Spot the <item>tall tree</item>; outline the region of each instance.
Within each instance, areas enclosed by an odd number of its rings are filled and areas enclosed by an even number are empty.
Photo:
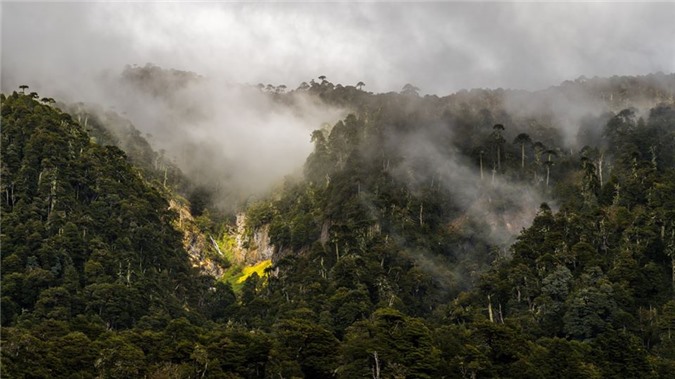
[[[525,133],[520,133],[514,140],[514,144],[519,144],[521,148],[521,170],[524,170],[525,164],[525,145],[531,143],[531,139],[529,135]]]
[[[493,131],[492,136],[493,142],[496,149],[496,168],[498,171],[501,170],[501,147],[505,141],[501,133],[505,130],[504,124],[495,124],[493,127]]]
[[[544,153],[547,155],[547,159],[545,163],[544,163],[546,167],[546,187],[548,188],[549,184],[550,174],[550,170],[554,163],[553,164],[552,158],[553,156],[557,156],[557,152],[555,150],[549,149]]]

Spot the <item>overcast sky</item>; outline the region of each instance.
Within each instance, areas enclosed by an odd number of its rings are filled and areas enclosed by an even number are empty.
[[[499,3],[176,3],[4,3],[2,7],[2,85],[4,92],[24,83],[41,92],[67,87],[83,90],[90,76],[105,71],[117,73],[127,64],[153,63],[166,68],[176,68],[235,82],[285,84],[293,89],[301,82],[324,75],[334,83],[353,84],[364,80],[367,91],[399,91],[405,83],[415,84],[425,93],[445,95],[463,88],[489,87],[541,89],[581,76],[635,75],[659,71],[675,72],[675,3],[585,3],[565,4]]]

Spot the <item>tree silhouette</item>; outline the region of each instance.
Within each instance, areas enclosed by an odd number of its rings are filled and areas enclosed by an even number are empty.
[[[546,183],[546,187],[550,186],[549,185],[550,171],[550,169],[553,164],[552,157],[558,155],[556,151],[551,149],[549,149],[545,151],[546,156],[547,154],[547,159],[545,163],[547,170]]]
[[[534,153],[535,157],[535,163],[537,167],[537,168],[541,168],[542,162],[541,163],[542,154],[546,151],[546,147],[542,142],[538,141],[533,144]],[[534,169],[534,179],[535,185],[538,180],[538,171]]]
[[[496,148],[496,154],[497,164],[496,166],[497,170],[501,170],[501,146],[505,141],[503,137],[502,138],[502,133],[505,128],[503,124],[495,124],[493,127],[493,135],[492,133],[494,143]]]
[[[551,166],[553,166],[553,162],[549,160],[548,160],[543,164],[545,164],[547,172],[546,177],[546,185],[547,189],[549,187],[550,171]]]
[[[401,94],[405,95],[418,96],[419,88],[409,83],[407,83],[407,84],[403,86],[401,93]]]
[[[484,150],[483,146],[478,146],[473,150],[473,154],[474,156],[478,156],[479,160],[480,174],[481,182],[484,178],[484,172],[483,157],[485,153],[485,148]]]
[[[528,134],[524,133],[520,133],[514,140],[514,144],[520,144],[521,150],[521,169],[524,169],[525,163],[525,145],[529,143],[531,143],[531,139]]]
[[[365,87],[365,83],[361,81],[360,81],[356,84],[356,88],[359,90],[361,90],[364,85]]]
[[[29,86],[24,84],[22,85],[20,85],[19,88],[21,89],[22,93],[26,94],[25,93],[25,90],[30,88],[29,87]]]

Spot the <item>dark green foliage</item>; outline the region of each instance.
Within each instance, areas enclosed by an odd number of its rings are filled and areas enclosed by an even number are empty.
[[[202,317],[197,311],[202,309],[215,317],[223,318],[234,299],[225,289],[208,290],[208,282],[199,281],[183,249],[181,235],[172,225],[175,215],[159,192],[148,185],[118,148],[93,143],[82,128],[68,115],[36,101],[32,97],[15,93],[2,99],[2,280],[3,294],[2,305],[3,345],[12,346],[16,354],[3,350],[3,363],[15,359],[35,362],[7,366],[9,376],[24,376],[20,372],[34,366],[36,377],[65,377],[73,374],[79,377],[133,377],[145,374],[147,364],[143,351],[119,338],[100,334],[97,330],[123,330],[133,328],[142,320],[166,313],[171,318],[185,316],[197,321]],[[20,340],[33,340],[33,346],[25,350]],[[199,303],[203,292],[210,295],[205,304]],[[39,374],[42,367],[51,374]]]
[[[250,209],[258,226],[270,224],[272,241],[285,257],[277,263],[278,275],[270,279],[269,293],[260,293],[283,313],[300,307],[312,309],[313,320],[329,327],[342,342],[343,362],[336,375],[347,377],[374,376],[379,367],[381,377],[433,375],[439,371],[448,376],[521,377],[602,377],[615,375],[609,361],[617,359],[619,368],[631,364],[634,376],[655,376],[654,358],[663,372],[672,358],[659,357],[658,349],[667,347],[656,334],[652,310],[673,296],[670,229],[672,216],[673,143],[675,117],[669,107],[655,107],[647,120],[638,120],[631,109],[588,120],[580,140],[592,144],[577,152],[564,150],[557,130],[536,123],[547,122],[545,116],[536,121],[513,118],[503,111],[469,109],[468,104],[443,110],[432,98],[422,101],[409,91],[405,96],[381,95],[362,101],[358,112],[329,129],[312,133],[315,148],[305,164],[305,181],[286,185],[274,198]],[[438,152],[442,159],[455,161],[454,152],[466,153],[483,184],[475,190],[487,217],[505,214],[517,204],[514,200],[497,198],[486,185],[497,178],[547,193],[556,210],[544,202],[529,228],[524,229],[510,249],[510,258],[498,253],[500,247],[487,244],[487,220],[474,216],[448,187],[438,161],[402,146],[411,136],[414,148],[427,145],[437,149],[446,141],[448,150]],[[392,307],[404,315],[425,318],[452,340],[437,341],[424,351],[426,357],[437,357],[426,374],[412,374],[412,364],[396,361],[387,369],[387,343],[378,342],[373,324],[381,312]],[[611,357],[596,354],[601,339],[625,333],[628,345],[640,341],[644,349]],[[465,269],[481,271],[490,266],[470,293],[451,302],[460,290],[472,286],[466,277],[457,277]],[[326,102],[343,90],[321,82],[303,90],[319,91]],[[298,375],[303,370],[288,363],[287,375]],[[491,94],[475,92],[472,101]],[[377,104],[378,112],[371,112],[371,104]],[[433,143],[418,136],[427,134]],[[404,340],[392,345],[405,347]]]
[[[442,98],[418,95],[419,89],[407,84],[403,94],[371,94],[356,86],[333,85],[324,77],[293,90],[270,86],[266,93],[280,103],[292,103],[297,92],[352,110],[344,120],[311,134],[314,149],[305,162],[303,178],[288,178],[272,195],[247,206],[245,240],[266,227],[275,250],[272,267],[262,275],[251,274],[236,295],[231,286],[197,274],[190,265],[166,198],[176,191],[187,197],[201,228],[212,233],[233,227],[212,222],[214,189],[193,186],[123,118],[81,106],[65,107],[73,116],[57,111],[48,98],[38,103],[31,94],[2,95],[2,354],[3,377],[277,378],[400,378],[556,378],[671,377],[675,366],[675,268],[675,112],[670,105],[657,105],[646,115],[628,107],[646,93],[663,102],[669,95],[658,84],[673,78],[659,74],[630,81],[624,78],[596,79],[560,86],[560,99],[583,87],[588,93],[614,93],[609,103],[619,112],[585,117],[576,140],[586,147],[577,150],[566,147],[550,108],[510,114],[504,99],[528,102],[533,95],[504,90],[467,90]],[[127,69],[125,79],[156,96],[167,96],[200,77],[148,67]],[[529,190],[539,194],[536,204],[526,198]],[[499,235],[508,226],[514,241]]]

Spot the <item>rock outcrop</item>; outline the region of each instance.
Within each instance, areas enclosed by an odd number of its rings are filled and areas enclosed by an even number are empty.
[[[194,218],[187,207],[171,199],[169,208],[175,210],[179,216],[176,227],[183,233],[183,245],[188,255],[193,266],[199,269],[203,273],[218,278],[222,277],[225,269],[208,256],[211,254],[222,254],[216,244],[210,239],[202,233],[196,225]]]
[[[252,231],[252,233],[247,233],[246,226],[246,217],[245,213],[238,213],[236,220],[237,231],[236,240],[236,245],[234,253],[234,263],[238,264],[251,265],[258,263],[262,261],[272,259],[275,250],[275,246],[271,244],[269,233],[270,225],[266,224]]]

